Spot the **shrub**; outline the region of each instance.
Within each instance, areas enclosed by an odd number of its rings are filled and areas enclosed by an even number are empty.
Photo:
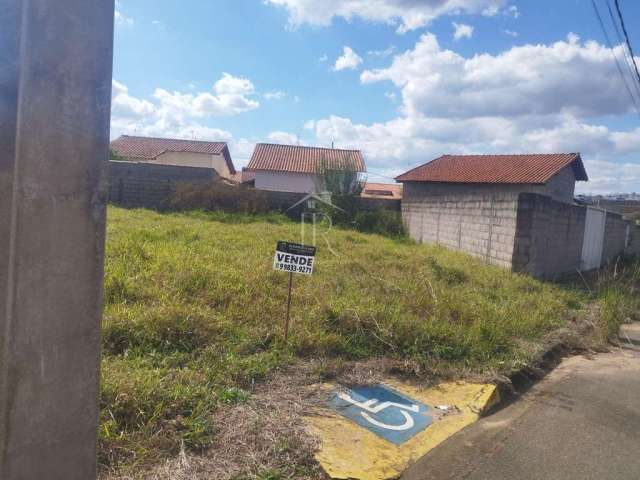
[[[335,209],[328,206],[324,206],[323,213],[330,217],[334,225],[350,228],[366,233],[374,233],[393,238],[405,237],[406,233],[400,212],[386,209],[370,210],[372,211],[361,210],[360,197],[353,195],[333,195],[331,201],[339,209]]]
[[[355,215],[355,228],[359,231],[367,233],[373,233],[391,237],[406,237],[406,232],[401,213],[396,211],[384,209],[379,210],[359,212]]]
[[[184,183],[176,185],[176,190],[170,201],[170,206],[177,210],[196,210],[219,211],[254,214],[267,212],[269,208],[263,192],[242,186],[231,185],[221,180],[207,185],[197,185]]]

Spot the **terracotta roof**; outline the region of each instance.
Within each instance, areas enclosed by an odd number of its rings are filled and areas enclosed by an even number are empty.
[[[470,183],[525,184],[544,184],[566,166],[572,165],[577,181],[586,181],[588,178],[579,153],[565,153],[561,154],[528,154],[506,155],[444,155],[430,162],[413,169],[397,177],[396,180],[400,182],[410,181],[427,182]]]
[[[246,167],[244,167],[241,172],[237,172],[231,176],[231,180],[239,184],[250,183],[255,181],[255,172],[248,171]]]
[[[185,152],[218,155],[223,155],[227,163],[231,173],[235,173],[235,168],[232,162],[226,142],[213,142],[164,138],[144,137],[124,135],[111,142],[111,148],[120,155],[128,159],[152,160],[166,152]]]
[[[357,150],[349,150],[299,146],[268,144],[258,143],[255,148],[247,170],[255,171],[262,170],[301,173],[317,173],[323,160],[327,162],[329,168],[343,168],[358,172],[366,171],[364,160],[361,152]]]
[[[364,187],[360,197],[371,198],[398,199],[402,199],[402,184],[393,184],[375,183],[367,182]]]

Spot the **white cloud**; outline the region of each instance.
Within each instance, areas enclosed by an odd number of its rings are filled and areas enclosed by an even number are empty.
[[[582,152],[592,181],[581,189],[596,192],[640,189],[636,158],[640,155],[640,128],[629,132],[616,131],[593,120],[605,116],[626,115],[631,109],[616,69],[611,50],[594,42],[581,42],[577,36],[570,34],[566,40],[547,45],[527,45],[515,47],[496,55],[482,54],[468,58],[440,47],[434,35],[427,34],[422,36],[413,49],[395,56],[388,68],[364,71],[360,76],[363,83],[390,81],[402,92],[400,115],[390,121],[361,125],[347,118],[334,115],[315,121],[315,134],[319,144],[334,141],[344,147],[362,148],[371,169],[389,176],[396,175],[417,164],[423,163],[444,153],[469,153]],[[605,172],[604,164],[612,167]]]
[[[471,38],[474,31],[474,27],[466,24],[459,24],[455,22],[452,22],[452,26],[454,27],[454,39],[457,40],[464,38]]]
[[[315,126],[316,124],[315,120],[312,119],[304,123],[304,129],[309,130],[315,130]]]
[[[371,50],[367,52],[368,55],[378,57],[385,58],[391,55],[396,51],[396,45],[392,45],[387,48],[383,50]]]
[[[386,23],[397,27],[400,33],[427,26],[434,19],[442,15],[469,14],[478,13],[494,9],[498,11],[507,4],[507,0],[323,0],[321,8],[316,0],[264,0],[268,4],[283,7],[288,11],[290,26],[295,28],[305,23],[313,25],[327,26],[337,17],[351,20],[357,17],[367,21]]]
[[[295,145],[299,142],[299,138],[295,135],[290,133],[279,131],[274,131],[268,134],[268,139],[273,143],[291,145]]]
[[[504,10],[505,15],[507,15],[511,16],[516,19],[520,17],[520,13],[518,7],[514,5],[510,6]]]
[[[136,119],[155,114],[155,106],[149,101],[139,99],[130,95],[127,87],[114,79],[112,82],[112,113],[117,116]]]
[[[273,92],[268,92],[264,94],[264,98],[268,100],[272,100],[274,101],[281,100],[286,97],[286,93],[282,91],[271,91]]]
[[[397,97],[395,92],[385,92],[385,97],[395,103],[397,101]]]
[[[517,6],[513,5],[509,6],[505,8],[501,8],[501,6],[497,4],[493,4],[481,11],[481,15],[489,17],[493,17],[501,13],[506,16],[510,16],[514,18],[519,18],[520,14]]]
[[[229,148],[234,164],[238,170],[248,164],[251,156],[254,150],[256,142],[250,140],[245,138],[242,138],[238,140],[233,140],[229,142]]]
[[[640,152],[640,127],[628,132],[614,132],[612,135],[612,140],[615,146],[616,152],[623,154]]]
[[[256,90],[250,80],[225,73],[214,85],[211,91],[196,93],[170,92],[161,88],[156,89],[151,99],[142,99],[130,95],[127,86],[113,79],[112,104],[112,130],[115,135],[126,133],[137,133],[143,135],[174,136],[182,138],[198,138],[216,140],[228,140],[232,138],[230,132],[201,125],[201,120],[213,117],[239,114],[259,107],[259,102],[253,99]]]
[[[133,18],[129,17],[124,14],[119,10],[115,10],[115,16],[114,18],[116,26],[129,27],[133,26],[134,22]]]
[[[612,193],[627,193],[640,191],[640,164],[636,163],[621,163],[604,160],[588,160],[585,161],[585,167],[590,177],[590,181],[586,183],[578,183],[577,188],[578,192],[583,193],[601,194]]]
[[[328,61],[328,56],[327,54],[323,54],[319,59],[319,62],[324,63]]]
[[[503,33],[505,33],[505,34],[515,38],[516,37],[518,37],[518,32],[512,30],[506,29],[505,30],[504,28]]]
[[[347,69],[356,69],[363,62],[362,58],[349,47],[344,45],[342,55],[336,59],[333,69],[335,71],[339,71]]]
[[[621,83],[611,50],[595,42],[580,43],[575,36],[549,45],[531,45],[517,46],[497,55],[481,54],[466,58],[450,50],[442,49],[434,35],[424,34],[413,49],[397,56],[388,68],[364,71],[361,75],[362,83],[369,83],[389,80],[402,89],[405,113],[452,117],[543,115],[569,113],[579,117],[628,113],[631,107]],[[617,47],[618,55],[622,55],[621,47]]]

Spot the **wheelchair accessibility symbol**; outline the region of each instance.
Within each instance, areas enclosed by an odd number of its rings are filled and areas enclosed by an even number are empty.
[[[432,422],[432,415],[429,407],[405,396],[383,385],[357,387],[347,390],[334,391],[329,403],[331,408],[352,421],[396,445],[400,445],[429,426]]]

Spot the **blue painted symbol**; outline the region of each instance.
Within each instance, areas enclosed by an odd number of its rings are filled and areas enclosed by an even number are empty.
[[[342,415],[390,442],[399,445],[405,442],[429,426],[432,422],[432,415],[428,406],[403,395],[383,385],[376,385],[372,386],[360,386],[349,389],[334,391],[329,401],[329,406]]]

